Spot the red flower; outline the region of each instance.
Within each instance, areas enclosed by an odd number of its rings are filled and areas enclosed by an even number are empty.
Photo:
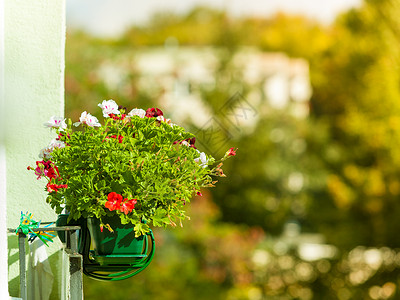
[[[65,184],[58,185],[56,184],[51,184],[51,182],[49,182],[46,186],[47,188],[47,190],[50,194],[51,192],[55,192],[57,193],[60,188],[66,188],[69,186]]]
[[[114,120],[124,120],[127,115],[125,114],[121,114],[121,116],[117,116],[117,115],[110,113],[112,114],[108,114],[110,115],[108,116]]]
[[[122,201],[122,197],[121,195],[114,192],[112,192],[108,194],[108,200],[105,204],[105,207],[109,209],[110,211],[117,210],[120,208],[120,205]]]
[[[233,147],[231,148],[226,152],[225,156],[227,157],[231,156],[235,156],[236,154],[236,150],[238,149],[234,149]]]
[[[47,174],[45,170],[45,175],[50,178],[54,178],[55,179],[59,177],[60,176],[59,173],[58,169],[55,165],[54,167],[51,167],[47,170]]]
[[[189,143],[189,146],[196,149],[195,144],[194,146],[196,139],[194,136],[193,138],[189,138],[185,140]]]
[[[130,199],[130,200],[126,198],[122,200],[122,196],[121,195],[114,192],[112,192],[108,194],[108,200],[105,204],[105,207],[109,209],[111,211],[118,210],[124,213],[124,214],[128,214],[130,212],[135,208],[135,204],[137,203],[137,199]]]
[[[63,133],[58,133],[58,138],[57,136],[56,140],[61,140],[61,138],[65,136]],[[67,137],[69,139],[70,139],[70,135],[68,132]]]
[[[144,116],[149,117],[154,117],[163,116],[163,112],[160,109],[156,108],[150,108],[146,110],[146,115]]]
[[[185,142],[185,146],[186,145],[195,149],[196,149],[195,144],[194,146],[196,139],[194,136],[193,138],[189,138],[182,141],[177,141],[173,142],[174,145],[178,143],[181,144]]]
[[[123,202],[121,204],[119,210],[125,214],[127,214],[132,211],[135,207],[135,205],[137,202],[137,200],[136,199],[132,199],[128,200],[126,197]]]
[[[118,139],[118,142],[121,143],[122,143],[123,137],[124,136],[120,135],[117,137],[117,135],[113,135],[109,136],[106,136],[106,139],[115,138],[113,139]],[[104,140],[103,141],[104,143]]]
[[[122,196],[114,192],[112,192],[108,194],[108,201],[112,201],[121,199],[122,201]]]

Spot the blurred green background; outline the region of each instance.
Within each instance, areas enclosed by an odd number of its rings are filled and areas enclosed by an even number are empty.
[[[104,99],[112,99],[128,109],[158,107],[175,122],[198,134],[198,148],[219,157],[230,147],[238,148],[236,157],[226,162],[224,171],[227,175],[212,189],[193,199],[188,208],[191,219],[182,228],[156,230],[157,253],[151,265],[139,275],[121,282],[103,283],[85,277],[84,288],[85,299],[172,299],[227,299],[231,300],[292,299],[400,299],[400,198],[400,2],[396,0],[366,0],[362,6],[343,13],[330,25],[322,25],[305,17],[279,14],[269,18],[230,18],[225,12],[201,6],[185,14],[159,13],[146,25],[132,27],[120,37],[112,39],[93,37],[84,32],[72,31],[67,32],[66,59],[66,116],[76,121],[84,109],[101,118],[101,110],[96,106]]]

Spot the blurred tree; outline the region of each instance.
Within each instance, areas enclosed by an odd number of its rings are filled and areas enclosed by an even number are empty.
[[[126,32],[119,42],[121,45],[142,46],[156,46],[167,44],[172,42],[178,45],[187,45],[194,46],[216,44],[226,41],[230,37],[227,25],[229,21],[225,12],[205,7],[197,7],[191,11],[186,15],[181,16],[170,12],[160,12],[155,14],[148,25],[144,26],[137,26],[133,27]]]
[[[400,43],[398,31],[399,27],[398,16],[400,9],[399,1],[386,0],[382,1],[366,1],[365,5],[359,9],[355,9],[341,16],[335,25],[333,33],[335,43],[320,55],[320,68],[318,78],[314,81],[313,110],[316,117],[328,119],[331,125],[332,147],[338,152],[335,159],[325,159],[331,174],[328,179],[328,189],[339,214],[342,214],[342,222],[334,228],[327,226],[325,232],[336,244],[349,248],[359,244],[372,246],[381,245],[399,247],[400,243],[396,236],[400,226],[397,216],[400,211],[400,203],[398,199],[400,192],[399,172],[400,168],[398,147],[400,139],[400,71]]]
[[[199,88],[202,97],[226,130],[221,134],[229,134],[232,125],[220,117],[220,108],[237,90],[245,100],[251,88],[243,82],[241,70],[233,67],[232,60],[236,50],[242,45],[259,47],[266,51],[281,51],[295,57],[304,57],[309,60],[313,90],[310,119],[296,119],[285,113],[261,106],[257,112],[258,121],[255,126],[231,137],[228,146],[238,147],[238,155],[226,165],[225,171],[228,175],[211,194],[217,208],[209,200],[194,202],[193,219],[183,229],[157,234],[161,245],[155,262],[142,274],[130,281],[117,283],[113,289],[87,280],[85,296],[94,298],[100,292],[111,299],[143,299],[150,298],[179,299],[313,299],[394,299],[399,296],[393,285],[399,281],[399,254],[388,248],[400,247],[398,215],[400,211],[400,155],[398,151],[400,138],[400,56],[399,24],[400,4],[397,0],[367,0],[361,7],[345,13],[331,26],[325,27],[299,16],[277,15],[269,19],[246,18],[232,21],[225,13],[206,8],[199,8],[183,16],[171,13],[156,16],[148,26],[131,28],[120,40],[111,41],[97,40],[82,33],[70,33],[67,42],[66,104],[67,115],[77,119],[82,110],[94,112],[97,104],[103,99],[114,98],[127,107],[153,107],[160,92],[156,83],[148,90],[139,89],[137,73],[130,59],[135,49],[147,46],[206,45],[219,46],[219,67],[215,74],[216,88],[212,90]],[[296,220],[304,231],[323,233],[328,243],[335,245],[339,252],[331,262],[323,259],[313,262],[303,261],[295,250],[286,253],[276,252],[268,241],[259,245],[261,251],[268,251],[269,263],[263,262],[262,269],[252,264],[251,255],[262,234],[247,227],[261,228],[277,237],[288,220]],[[122,65],[129,71],[115,88],[108,86],[101,74],[108,74],[107,65]],[[214,148],[215,157],[221,156],[226,149]],[[134,291],[128,297],[126,291]]]

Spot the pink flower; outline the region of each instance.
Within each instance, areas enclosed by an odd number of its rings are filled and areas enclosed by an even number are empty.
[[[53,178],[55,179],[60,177],[58,169],[51,161],[36,161],[37,168],[36,166],[35,171],[35,175],[39,176],[38,177],[37,179],[40,179],[42,175],[51,179]],[[32,169],[30,166],[29,169]]]

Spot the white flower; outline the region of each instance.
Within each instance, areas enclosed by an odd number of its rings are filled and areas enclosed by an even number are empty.
[[[63,148],[65,147],[65,143],[62,141],[55,139],[54,139],[50,142],[49,146],[53,148],[53,149],[56,148]]]
[[[50,120],[43,124],[45,127],[54,128],[59,128],[62,130],[66,129],[67,128],[67,124],[65,123],[65,119],[64,119],[60,117],[52,116],[50,119]]]
[[[79,122],[74,123],[75,126],[79,126],[81,124],[85,124],[92,127],[100,127],[101,125],[96,117],[93,116],[85,111],[81,114],[79,121]]]
[[[109,117],[109,114],[119,114],[118,106],[116,102],[114,100],[110,99],[111,100],[102,100],[104,101],[100,104],[97,105],[103,110],[103,115],[105,118]]]
[[[50,143],[46,148],[41,149],[39,156],[39,158],[52,158],[51,154],[55,148],[63,148],[65,147],[65,143],[62,141],[58,141],[60,140],[53,139]]]
[[[52,158],[51,153],[53,149],[47,148],[48,147],[41,149],[39,154],[39,158],[43,159],[46,158]]]
[[[173,122],[169,119],[166,119],[166,123],[172,128],[175,126],[179,126],[177,124],[171,123]]]
[[[165,121],[166,119],[162,116],[157,116],[157,118],[156,119],[161,122]]]
[[[200,163],[201,162],[200,166],[202,166],[204,168],[208,166],[208,160],[205,153],[203,152],[201,152],[196,149],[200,154],[200,156],[194,160],[196,163]]]
[[[140,118],[144,118],[146,114],[146,111],[142,109],[134,108],[136,109],[132,109],[128,114],[128,116],[139,116]]]
[[[179,126],[176,124],[172,123],[171,119],[164,118],[164,122],[169,125],[169,126],[173,128],[175,126]]]
[[[163,116],[157,116],[157,118],[156,119],[161,122],[165,122],[167,124],[171,127],[174,128],[172,127],[177,126],[176,124],[172,123],[171,119],[168,119]],[[186,144],[190,146],[188,143]],[[181,143],[184,144],[186,143]]]

